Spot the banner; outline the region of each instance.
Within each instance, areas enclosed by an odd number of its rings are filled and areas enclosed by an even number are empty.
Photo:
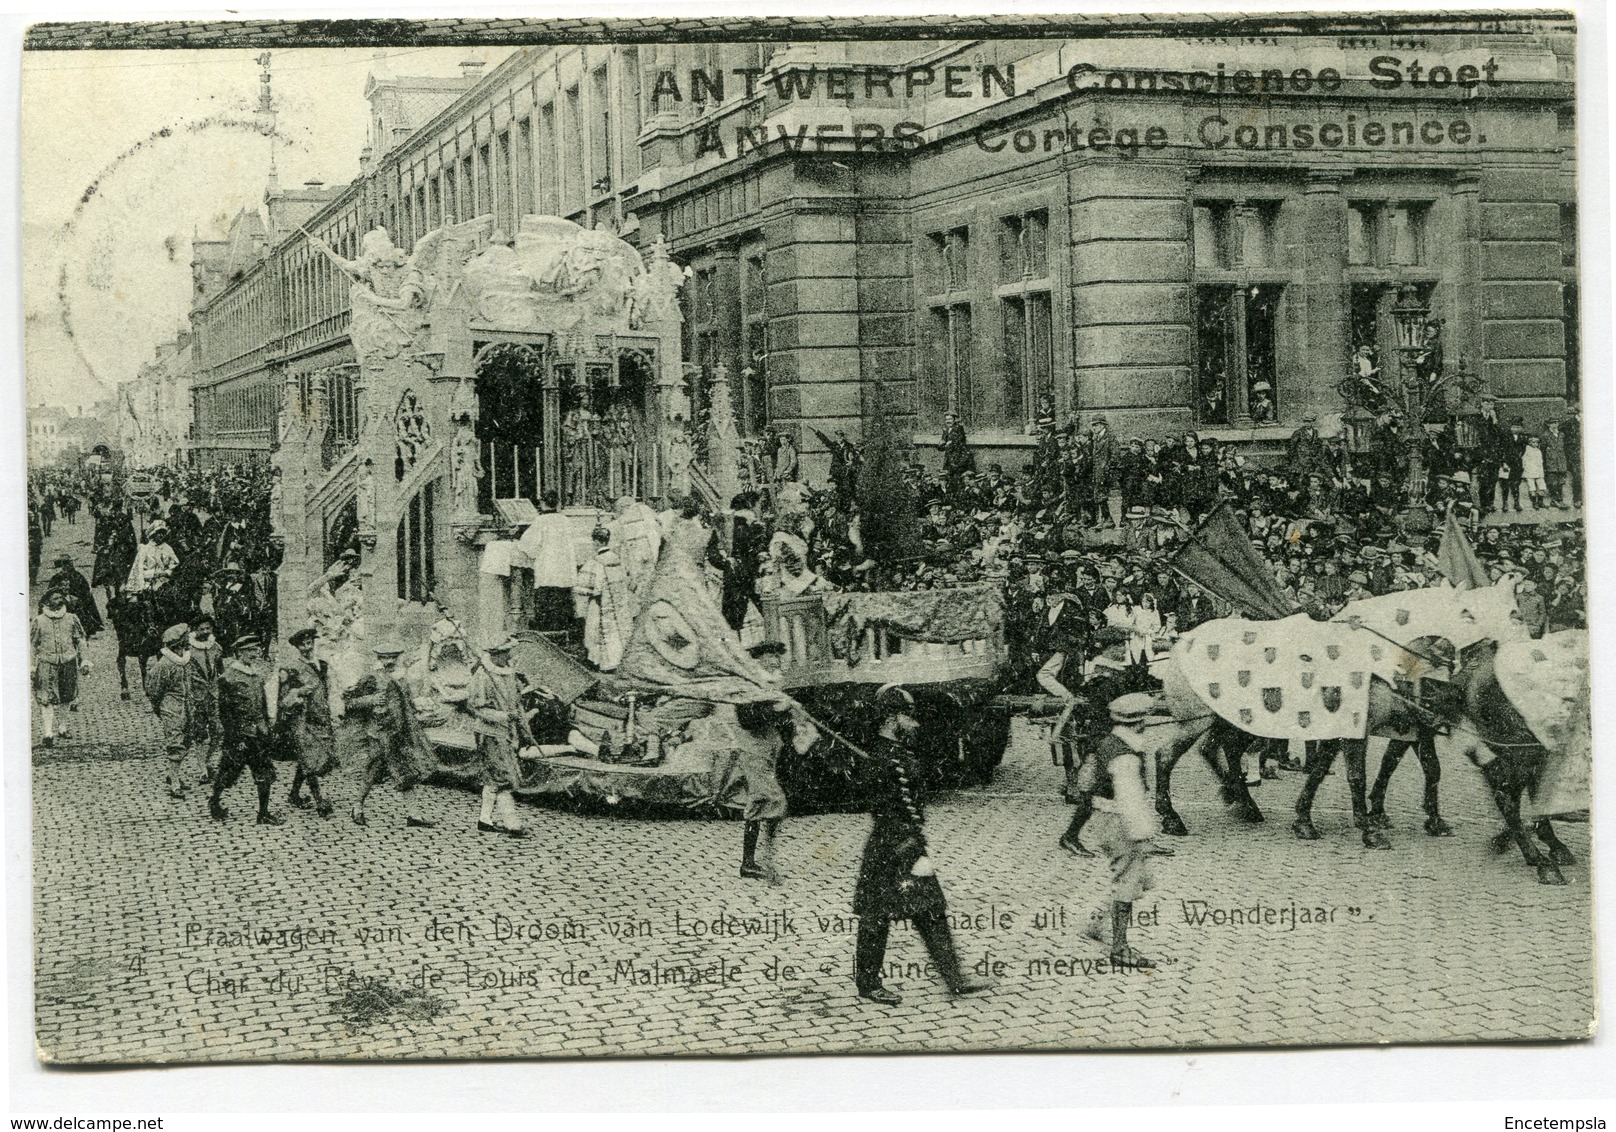
[[[1455,514],[1450,511],[1444,525],[1437,557],[1440,569],[1454,587],[1459,590],[1488,587],[1491,583],[1487,572],[1476,556]]]
[[[1283,620],[1255,622],[1236,618],[1219,619],[1202,624],[1178,640],[1172,652],[1192,690],[1210,709],[1242,731],[1262,737],[1309,740],[1365,737],[1369,683],[1373,669],[1394,646],[1369,639],[1345,624],[1313,621],[1304,613]]]
[[[1251,547],[1249,534],[1243,529],[1226,502],[1220,502],[1187,537],[1169,561],[1173,569],[1216,596],[1232,604],[1237,611],[1258,619],[1276,619],[1291,616],[1299,607],[1280,587],[1269,566]]]

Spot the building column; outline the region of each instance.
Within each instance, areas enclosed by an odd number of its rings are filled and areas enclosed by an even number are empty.
[[[1225,367],[1229,387],[1226,391],[1228,419],[1231,425],[1250,427],[1248,356],[1246,291],[1244,286],[1237,286],[1230,292],[1228,308],[1230,332],[1226,339],[1228,352]]]
[[[741,320],[739,247],[733,240],[715,246],[712,259],[714,274],[714,303],[713,322],[716,332],[714,364],[725,364],[729,373],[738,375],[749,362],[741,356]]]
[[[1339,414],[1343,407],[1335,388],[1346,375],[1350,359],[1350,306],[1346,281],[1347,253],[1347,204],[1342,191],[1343,174],[1331,171],[1310,171],[1304,193],[1302,298],[1306,315],[1306,353],[1299,370],[1304,376],[1303,389],[1277,390],[1282,419],[1289,423],[1308,411]]]
[[[1453,185],[1451,202],[1454,210],[1453,229],[1457,237],[1456,274],[1443,273],[1444,282],[1451,286],[1450,323],[1443,336],[1448,361],[1456,367],[1460,358],[1468,358],[1478,373],[1481,338],[1481,282],[1483,271],[1480,218],[1480,176],[1472,173],[1460,176]],[[1427,249],[1434,259],[1435,249]]]

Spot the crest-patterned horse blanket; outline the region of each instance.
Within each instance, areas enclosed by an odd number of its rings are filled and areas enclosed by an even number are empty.
[[[1591,752],[1589,706],[1589,639],[1586,630],[1570,630],[1551,634],[1539,640],[1526,640],[1501,645],[1495,657],[1495,674],[1500,688],[1548,754],[1540,769],[1526,811],[1529,817],[1558,815],[1587,810],[1590,804]]]
[[[1395,660],[1400,649],[1348,624],[1312,621],[1305,613],[1278,620],[1258,621],[1231,618],[1208,621],[1179,639],[1171,653],[1194,695],[1225,720],[1247,734],[1270,738],[1323,740],[1365,737],[1370,678]]]

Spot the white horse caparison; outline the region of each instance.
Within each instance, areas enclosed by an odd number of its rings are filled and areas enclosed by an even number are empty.
[[[1299,839],[1312,840],[1320,836],[1311,819],[1312,799],[1329,769],[1339,745],[1344,744],[1354,817],[1367,848],[1390,848],[1384,829],[1384,794],[1392,769],[1411,745],[1418,751],[1426,777],[1426,832],[1438,837],[1452,832],[1440,816],[1436,795],[1441,772],[1435,756],[1434,732],[1427,718],[1394,689],[1384,675],[1372,674],[1363,737],[1321,742],[1298,800],[1293,830]],[[1398,647],[1407,657],[1390,659],[1384,673],[1398,662],[1429,671],[1445,661],[1441,654],[1447,647],[1453,657],[1481,642],[1515,640],[1527,635],[1515,603],[1515,579],[1507,578],[1495,586],[1461,592],[1445,585],[1352,602],[1333,619]],[[1156,752],[1156,806],[1165,833],[1182,836],[1189,831],[1171,803],[1171,773],[1178,760],[1196,745],[1220,781],[1222,797],[1242,820],[1260,823],[1264,816],[1249,792],[1240,760],[1255,738],[1221,717],[1187,680],[1179,660],[1183,639],[1151,669],[1162,680],[1165,702],[1173,721],[1159,724],[1172,729]],[[1373,794],[1366,795],[1366,743],[1372,735],[1391,739]],[[1272,631],[1273,623],[1235,618],[1259,634]]]

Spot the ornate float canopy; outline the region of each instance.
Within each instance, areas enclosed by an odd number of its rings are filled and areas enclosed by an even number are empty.
[[[324,249],[352,281],[352,336],[361,362],[373,366],[426,346],[419,336],[452,309],[474,329],[554,332],[563,341],[591,334],[654,332],[679,320],[677,294],[685,272],[670,260],[661,238],[652,248],[648,265],[635,248],[610,232],[586,229],[557,216],[523,216],[514,240],[495,230],[492,216],[445,226],[423,236],[407,258],[382,228],[366,233],[358,260],[346,260]]]

